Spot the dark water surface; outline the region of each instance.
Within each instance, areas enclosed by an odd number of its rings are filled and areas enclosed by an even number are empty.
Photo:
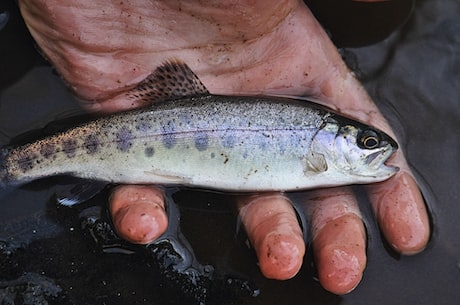
[[[458,180],[460,168],[460,0],[425,0],[416,2],[415,11],[406,24],[383,41],[366,47],[344,49],[344,54],[399,135],[408,160],[418,174],[432,214],[434,232],[427,250],[415,256],[401,257],[390,251],[381,236],[363,195],[362,206],[369,234],[367,267],[361,284],[350,295],[336,296],[327,292],[315,281],[311,258],[307,255],[303,269],[294,279],[282,282],[266,280],[259,274],[254,254],[245,246],[243,234],[238,234],[236,217],[226,196],[196,192],[183,192],[177,198],[182,210],[182,230],[193,245],[199,259],[223,271],[246,276],[259,286],[261,293],[258,297],[239,300],[238,304],[377,304],[381,305],[408,304],[458,304],[460,297],[460,189]],[[51,199],[53,192],[52,181],[43,181],[10,192],[0,197],[0,304],[7,304],[16,292],[16,304],[24,304],[33,299],[35,304],[79,304],[187,304],[175,287],[170,287],[156,273],[150,261],[141,255],[110,254],[102,253],[89,236],[81,231],[78,210],[56,206]],[[9,0],[0,4],[0,143],[7,144],[12,137],[29,130],[41,128],[48,122],[79,112],[78,106],[60,80],[37,54],[19,16]],[[101,203],[105,199],[101,196],[94,202]],[[396,11],[394,18],[402,18]],[[387,35],[383,28],[380,35]]]

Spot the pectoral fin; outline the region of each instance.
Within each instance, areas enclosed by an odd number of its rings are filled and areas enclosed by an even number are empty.
[[[77,204],[87,201],[95,196],[103,190],[108,184],[107,182],[86,180],[74,178],[75,181],[66,185],[56,185],[55,192],[56,200],[59,204],[67,206],[71,206]]]
[[[321,173],[327,171],[328,168],[326,159],[323,154],[314,152],[310,152],[305,156],[303,160],[304,162],[304,174]]]

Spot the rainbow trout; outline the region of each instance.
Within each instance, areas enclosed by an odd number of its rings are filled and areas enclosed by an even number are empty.
[[[0,184],[5,185],[18,185],[44,177],[64,174],[86,179],[102,181],[109,183],[177,185],[229,191],[241,191],[296,190],[361,183],[370,183],[384,180],[396,173],[397,169],[383,164],[397,149],[397,144],[391,137],[379,130],[334,113],[314,103],[292,99],[273,97],[252,97],[211,95],[187,65],[178,61],[170,61],[157,68],[151,75],[127,95],[127,99],[141,99],[151,103],[148,107],[100,118],[58,134],[19,147],[2,149],[0,153]]]

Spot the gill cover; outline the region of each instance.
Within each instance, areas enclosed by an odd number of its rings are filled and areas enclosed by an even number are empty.
[[[384,163],[398,148],[397,142],[384,132],[364,124],[333,114],[327,118],[315,137],[312,142],[312,153],[315,155],[322,154],[325,158],[328,168],[334,168],[343,175],[367,177],[373,177],[377,180],[382,180],[389,177],[395,173],[398,169],[394,167],[386,166]]]

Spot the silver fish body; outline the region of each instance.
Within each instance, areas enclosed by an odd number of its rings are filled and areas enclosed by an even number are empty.
[[[198,97],[185,97],[157,103],[145,108],[101,118],[56,135],[25,145],[3,151],[0,160],[0,179],[3,184],[21,184],[44,177],[65,174],[83,178],[115,183],[177,185],[231,191],[242,191],[295,190],[360,183],[370,183],[385,180],[394,174],[397,169],[383,164],[397,148],[396,142],[383,132],[333,113],[313,103],[284,98],[219,96],[206,94]]]

